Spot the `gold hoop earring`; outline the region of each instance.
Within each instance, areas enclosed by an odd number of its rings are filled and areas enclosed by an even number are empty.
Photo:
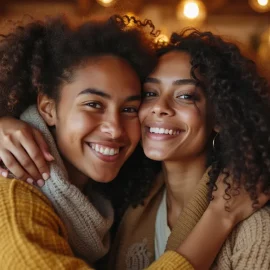
[[[219,134],[220,133],[216,133],[216,135],[214,137],[212,142],[213,150],[216,151],[216,139]]]

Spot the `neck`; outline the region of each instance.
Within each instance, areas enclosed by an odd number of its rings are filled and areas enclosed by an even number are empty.
[[[84,192],[86,189],[87,185],[89,182],[89,177],[86,176],[67,161],[63,159],[65,167],[68,173],[68,178],[71,184],[72,184],[82,191],[84,194]]]
[[[204,155],[198,157],[194,160],[190,161],[164,162],[162,167],[163,175],[166,187],[167,195],[168,221],[170,227],[174,227],[173,226],[182,210],[192,196],[195,190],[198,183],[201,179],[206,169],[206,156]]]

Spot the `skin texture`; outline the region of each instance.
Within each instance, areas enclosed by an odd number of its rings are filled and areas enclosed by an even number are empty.
[[[158,65],[154,72],[149,76],[144,86],[144,101],[140,109],[139,117],[142,125],[142,141],[145,154],[151,159],[163,161],[176,161],[180,159],[189,159],[200,158],[205,155],[205,151],[206,145],[213,128],[213,124],[209,112],[209,107],[206,99],[200,87],[196,87],[196,81],[191,77],[190,72],[191,65],[189,64],[190,60],[187,54],[180,52],[170,52],[161,57]],[[176,135],[159,135],[149,132],[149,127],[157,127],[176,131],[180,132]]]
[[[99,182],[107,182],[113,180],[118,173],[122,165],[135,149],[140,137],[140,126],[137,113],[140,105],[140,80],[128,63],[121,59],[111,56],[103,56],[87,62],[75,72],[71,82],[64,85],[61,90],[60,100],[57,103],[45,95],[40,95],[38,99],[38,109],[44,119],[54,132],[59,151],[64,159],[69,173],[70,179],[76,179],[75,185],[82,187],[87,182],[89,178]],[[119,153],[112,155],[105,155],[92,149],[93,144],[97,144],[105,149],[110,148],[116,149],[120,148]]]

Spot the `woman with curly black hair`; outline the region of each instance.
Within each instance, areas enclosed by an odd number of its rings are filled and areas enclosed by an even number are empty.
[[[0,44],[0,76],[1,102],[0,115],[18,117],[38,129],[45,138],[54,159],[50,165],[50,182],[39,189],[16,179],[1,178],[0,185],[1,244],[0,269],[91,269],[88,265],[93,263],[105,255],[110,247],[110,237],[109,233],[114,217],[113,209],[110,202],[93,189],[91,181],[106,183],[112,181],[118,174],[121,167],[134,151],[140,138],[140,124],[137,114],[141,100],[141,82],[153,69],[156,63],[156,58],[151,47],[151,37],[143,34],[142,30],[136,27],[128,28],[124,18],[115,16],[105,22],[88,22],[76,27],[71,26],[64,18],[52,19],[45,22],[34,21],[23,27],[17,27],[13,33],[2,37]],[[9,154],[1,157],[4,164],[9,167],[16,155]],[[21,145],[16,145],[15,152],[23,150]],[[27,160],[23,158],[23,166],[25,169]],[[129,166],[129,171],[135,173],[135,169]],[[43,174],[45,180],[49,175]]]
[[[241,192],[238,188],[242,185],[253,201],[254,208],[258,202],[257,191],[258,184],[263,193],[270,194],[270,109],[269,86],[265,78],[260,76],[254,62],[242,55],[238,47],[209,32],[201,32],[194,30],[186,30],[179,34],[174,33],[168,45],[158,50],[159,63],[153,73],[148,76],[143,85],[144,97],[139,114],[142,131],[142,145],[147,158],[161,162],[162,168],[143,206],[128,209],[120,225],[112,257],[116,269],[142,269],[163,254],[165,250],[172,250],[185,240],[196,224],[201,218],[207,206],[219,175],[223,175],[223,181],[226,186],[224,199],[228,202],[224,205],[229,210],[230,200]],[[239,225],[227,239],[211,268],[213,269],[270,269],[270,208],[266,206]],[[141,267],[136,267],[139,260]],[[208,245],[208,240],[203,244]]]
[[[113,220],[113,214],[110,202],[100,195],[101,191],[108,197],[121,214],[128,204],[135,206],[139,205],[134,211],[134,217],[137,218],[136,212],[148,206],[156,187],[148,194],[160,165],[144,158],[141,148],[136,146],[140,136],[140,128],[137,113],[140,103],[140,82],[146,81],[146,85],[156,80],[148,76],[156,64],[152,43],[138,27],[127,28],[126,18],[115,16],[105,22],[88,22],[77,28],[71,27],[64,20],[54,20],[46,23],[34,22],[24,27],[20,27],[13,33],[2,38],[0,45],[0,72],[1,105],[0,116],[19,117],[33,127],[33,138],[41,144],[48,144],[53,157],[43,149],[45,157],[51,162],[49,171],[41,171],[37,185],[40,189],[14,179],[1,178],[0,184],[1,242],[0,263],[1,269],[19,268],[36,269],[90,269],[86,263],[92,263],[105,255],[109,247],[109,230]],[[227,235],[235,224],[252,213],[249,196],[244,191],[236,199],[232,198],[229,202],[234,204],[230,215],[219,206],[223,206],[222,196],[216,194],[216,200],[211,202],[195,229],[181,245],[176,243],[174,249],[178,252],[169,252],[150,268],[155,269],[176,269],[194,269],[180,254],[184,254],[194,266],[207,267]],[[15,127],[20,142],[13,142],[13,148],[6,151],[2,149],[1,158],[4,164],[20,179],[33,183],[32,172],[42,168],[39,153],[34,151],[35,145],[25,141],[25,130]],[[147,242],[144,242],[142,248],[137,249],[137,244],[130,249],[127,245],[128,259],[124,253],[122,259],[125,265],[116,263],[116,269],[127,268],[134,269],[147,267],[154,258],[147,250]],[[132,234],[136,237],[141,234],[140,223],[130,235],[125,235],[125,223],[130,213],[129,209],[120,228],[120,238],[131,243]],[[176,139],[183,130],[174,130],[166,128],[163,133]],[[201,248],[199,244],[215,231],[217,237],[208,242],[208,248]],[[143,125],[148,99],[153,97],[152,92],[145,100],[141,115]],[[224,163],[222,168],[231,168],[234,177],[238,178],[231,163]],[[153,159],[161,160],[149,154],[143,137],[143,144],[147,155]],[[17,120],[9,118],[1,121],[10,121],[16,125],[21,123]],[[147,219],[155,218],[156,212],[154,208]],[[138,26],[153,25],[148,21],[144,23],[138,22]],[[264,203],[266,196],[260,196],[259,206]],[[121,260],[122,250],[114,257]],[[11,136],[4,136],[10,144]],[[46,143],[41,138],[40,132],[45,137]],[[147,197],[144,207],[140,204]],[[152,131],[146,126],[143,131]],[[129,228],[133,228],[137,223],[132,223]],[[22,165],[17,164],[16,160],[22,161]],[[252,198],[258,198],[255,191]],[[45,180],[49,178],[45,185],[41,177]],[[133,218],[128,218],[128,222],[132,222]],[[1,174],[6,177],[6,170]],[[202,230],[205,236],[200,237]],[[154,132],[161,133],[161,129]],[[100,183],[107,183],[105,187]]]

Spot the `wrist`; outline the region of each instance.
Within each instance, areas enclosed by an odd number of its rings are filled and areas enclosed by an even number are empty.
[[[217,225],[215,226],[220,226],[223,230],[228,231],[229,234],[231,231],[238,222],[237,223],[237,218],[234,212],[227,211],[225,208],[225,205],[221,210],[220,207],[216,207],[215,205],[210,203],[204,214],[209,220],[209,221]]]

